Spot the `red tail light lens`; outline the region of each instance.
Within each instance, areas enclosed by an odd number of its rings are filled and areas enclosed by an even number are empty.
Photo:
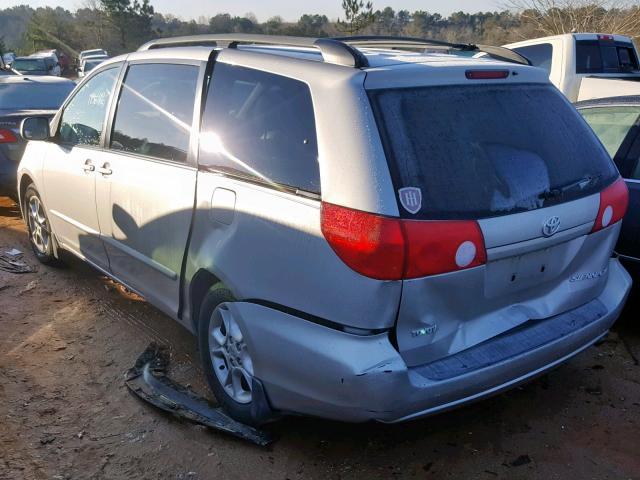
[[[474,221],[417,221],[386,217],[325,203],[322,203],[321,228],[325,238],[341,260],[356,272],[368,277],[383,280],[395,280],[421,277],[474,267],[486,263],[486,253],[483,236],[478,223]]]
[[[406,220],[402,222],[405,237],[407,253],[404,278],[416,278],[474,267],[486,263],[486,252],[483,235],[477,221],[424,221]]]
[[[624,216],[627,210],[628,204],[628,189],[623,179],[618,177],[618,180],[604,190],[600,192],[600,203],[598,213],[592,231],[595,232],[607,227],[621,220]]]
[[[13,132],[9,130],[5,129],[0,129],[0,144],[7,143],[12,143],[17,142],[17,138]]]
[[[500,79],[504,79],[508,77],[510,73],[508,70],[467,70],[465,73],[466,78],[472,80],[483,80]]]
[[[399,219],[380,216],[323,202],[321,214],[321,228],[325,238],[340,258],[351,268],[361,274],[372,278],[390,280],[397,280],[402,278],[404,261],[404,241]]]

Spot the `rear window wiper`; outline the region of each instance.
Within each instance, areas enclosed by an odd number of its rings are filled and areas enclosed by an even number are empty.
[[[575,189],[577,186],[581,190],[592,184],[598,180],[603,176],[599,174],[600,175],[587,175],[578,180],[547,190],[539,194],[539,198],[544,199],[544,200],[557,198],[563,196],[565,192]]]

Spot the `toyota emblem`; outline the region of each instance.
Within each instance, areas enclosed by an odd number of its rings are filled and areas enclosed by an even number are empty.
[[[560,219],[556,216],[552,216],[544,222],[542,228],[542,232],[544,236],[549,237],[557,233],[560,227]]]

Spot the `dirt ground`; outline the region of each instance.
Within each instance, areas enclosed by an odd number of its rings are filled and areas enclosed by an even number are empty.
[[[267,427],[279,438],[270,448],[262,448],[169,416],[134,398],[123,385],[123,375],[151,340],[168,345],[172,356],[171,376],[208,395],[201,376],[195,341],[183,328],[141,300],[127,294],[122,289],[79,261],[71,261],[66,269],[38,266],[28,247],[24,226],[14,203],[0,197],[0,252],[15,247],[25,252],[24,259],[39,270],[35,273],[17,275],[0,271],[0,479],[218,479],[263,478],[267,479],[438,478],[488,479],[498,478],[591,479],[640,479],[640,365],[640,329],[638,315],[629,308],[607,339],[553,372],[521,388],[456,411],[402,425],[352,425],[307,418],[288,418]]]

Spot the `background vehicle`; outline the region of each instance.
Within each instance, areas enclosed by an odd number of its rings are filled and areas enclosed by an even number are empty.
[[[0,77],[0,189],[3,193],[7,193],[16,198],[16,175],[17,167],[25,148],[26,142],[19,133],[21,121],[27,117],[35,115],[51,118],[75,86],[75,83],[67,79],[51,77],[34,77],[13,75]]]
[[[620,35],[585,33],[574,33],[540,38],[509,44],[505,46],[527,57],[533,64],[546,70],[552,83],[557,87],[573,102],[590,99],[621,95],[640,94],[640,75],[637,50],[631,38]]]
[[[44,51],[42,52],[35,53],[29,56],[31,58],[42,58],[45,62],[50,75],[61,76],[61,69],[58,57],[55,51]]]
[[[49,57],[34,57],[30,56],[28,57],[17,57],[12,64],[12,68],[21,74],[33,76],[39,75],[40,76],[48,75],[55,76],[56,71],[56,67],[51,58]]]
[[[615,251],[627,261],[626,265],[636,273],[639,271],[640,253],[640,95],[629,97],[613,97],[580,102],[576,104],[578,110],[593,129],[615,162],[628,187],[630,193],[629,210],[625,216],[619,240]]]
[[[256,424],[279,412],[305,414],[350,421],[402,421],[442,411],[517,385],[563,362],[603,337],[622,309],[632,281],[612,253],[627,202],[627,190],[609,156],[569,102],[550,84],[546,74],[511,52],[513,62],[387,50],[392,47],[422,49],[443,43],[403,38],[359,37],[320,39],[242,35],[210,35],[152,41],[135,53],[106,61],[84,79],[49,125],[37,118],[25,119],[22,129],[30,141],[19,168],[19,192],[34,251],[42,262],[54,262],[57,248],[67,249],[125,284],[198,335],[205,374],[218,400],[238,419]]]
[[[78,76],[81,78],[88,74],[92,70],[110,57],[103,55],[90,55],[92,56],[87,56],[83,59],[79,68],[78,69]]]
[[[87,57],[92,56],[101,56],[108,57],[108,54],[106,50],[102,49],[91,49],[89,50],[85,50],[80,52],[77,59],[77,68],[79,69],[82,64],[83,60]]]

